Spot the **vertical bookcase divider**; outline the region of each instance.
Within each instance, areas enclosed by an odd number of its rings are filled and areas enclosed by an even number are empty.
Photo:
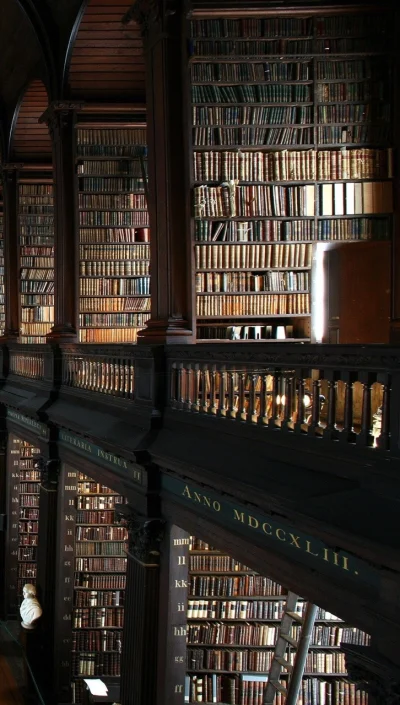
[[[3,199],[3,192],[1,189],[0,194],[1,201],[0,204],[0,336],[4,335],[5,323],[5,289],[4,268],[5,264],[4,255],[4,222]]]

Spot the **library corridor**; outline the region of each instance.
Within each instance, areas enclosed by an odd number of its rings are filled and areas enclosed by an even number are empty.
[[[400,225],[400,58],[400,5],[394,0],[1,0],[0,60],[0,705],[400,705]]]

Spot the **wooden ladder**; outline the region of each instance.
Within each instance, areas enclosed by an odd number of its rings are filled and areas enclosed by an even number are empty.
[[[264,705],[273,705],[276,693],[279,692],[286,697],[285,705],[296,705],[300,689],[317,611],[317,606],[307,602],[304,617],[295,611],[299,596],[289,591],[287,596],[286,605],[284,609],[269,673],[267,686],[264,698]],[[298,641],[291,637],[290,632],[294,623],[301,625],[300,634]],[[283,668],[288,674],[286,686],[281,683],[280,679]],[[295,654],[294,663],[290,663],[290,654],[293,650]]]

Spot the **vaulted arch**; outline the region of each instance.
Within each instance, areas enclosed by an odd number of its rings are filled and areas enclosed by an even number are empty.
[[[87,100],[143,101],[145,88],[145,72],[142,40],[138,26],[132,23],[127,27],[122,24],[122,18],[131,5],[132,0],[88,0],[85,10],[81,15],[73,33],[65,71],[65,93],[71,97]]]
[[[47,125],[39,122],[39,118],[48,106],[48,94],[42,80],[36,79],[29,84],[15,112],[10,140],[10,161],[37,162],[49,162],[52,158],[52,147]]]

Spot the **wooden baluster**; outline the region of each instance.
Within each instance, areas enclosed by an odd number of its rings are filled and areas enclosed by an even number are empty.
[[[305,392],[305,379],[307,372],[303,370],[299,370],[297,377],[298,380],[297,385],[297,416],[296,421],[294,425],[294,430],[296,434],[304,433],[304,424],[305,408],[304,404]]]
[[[249,390],[248,407],[246,419],[248,423],[257,423],[256,410],[256,389],[257,381],[260,376],[253,372],[249,373],[249,383],[250,381]]]
[[[283,421],[280,427],[287,430],[293,430],[292,415],[293,417],[293,403],[294,393],[293,395],[294,378],[291,372],[286,374],[285,379],[284,387],[285,391],[285,405],[283,411]]]
[[[192,403],[192,389],[193,383],[192,364],[188,362],[186,372],[185,396],[185,401],[184,406],[185,410],[190,411]]]
[[[367,372],[361,372],[359,375],[359,381],[363,384],[362,397],[362,407],[361,426],[361,430],[356,438],[356,442],[358,445],[370,447],[373,445],[371,409],[372,379],[372,375]]]
[[[384,450],[388,450],[390,446],[390,378],[387,374],[380,376],[383,390],[382,408],[381,425],[381,433],[377,440],[377,448]]]
[[[216,401],[216,366],[212,365],[209,373],[210,375],[210,403],[208,409],[209,414],[215,415],[217,410]]]
[[[217,415],[224,417],[226,416],[227,406],[226,393],[227,395],[227,375],[224,365],[219,372],[219,401]]]
[[[260,377],[261,381],[260,390],[260,408],[258,417],[257,422],[260,425],[268,425],[268,375],[264,373]]]
[[[239,381],[238,390],[238,412],[235,418],[245,421],[246,419],[246,380],[247,374],[243,371],[238,372],[238,383]]]
[[[235,399],[235,378],[236,374],[232,371],[227,372],[228,390],[228,402],[227,417],[232,419],[236,418]]]
[[[120,396],[124,398],[125,398],[126,394],[125,393],[125,359],[120,359]]]
[[[175,366],[176,374],[176,401],[175,408],[177,409],[181,409],[181,400],[182,378],[182,374],[183,364],[181,363],[176,363],[176,368]]]
[[[341,377],[345,384],[345,393],[344,416],[344,426],[342,431],[339,435],[339,440],[346,443],[355,442],[355,435],[353,427],[353,373],[345,372]]]
[[[324,437],[335,441],[338,437],[338,431],[336,427],[336,412],[337,390],[337,372],[326,371],[324,374],[328,387],[328,409],[327,424],[323,432]]]
[[[309,426],[309,433],[315,435],[319,435],[318,432],[320,428],[320,381],[319,377],[314,376],[316,372],[319,376],[319,371],[312,371],[313,378],[312,381],[312,403],[311,422]]]
[[[280,383],[280,371],[275,370],[273,374],[272,402],[271,407],[271,416],[268,423],[269,427],[270,427],[275,429],[280,424],[278,416],[278,409],[277,398],[279,393]]]
[[[132,399],[134,397],[135,381],[135,365],[133,360],[131,361],[130,374],[130,393]]]
[[[119,386],[120,382],[119,375],[119,361],[118,359],[114,359],[112,363],[113,365],[113,383],[111,391],[112,394],[117,395],[118,395],[119,391]]]
[[[207,413],[208,403],[208,394],[207,390],[208,384],[208,372],[207,365],[203,365],[201,371],[201,401],[199,409],[200,413]]]
[[[201,403],[200,398],[200,372],[199,365],[196,363],[193,368],[192,378],[193,382],[193,393],[192,400],[191,411],[195,412],[199,412]]]

